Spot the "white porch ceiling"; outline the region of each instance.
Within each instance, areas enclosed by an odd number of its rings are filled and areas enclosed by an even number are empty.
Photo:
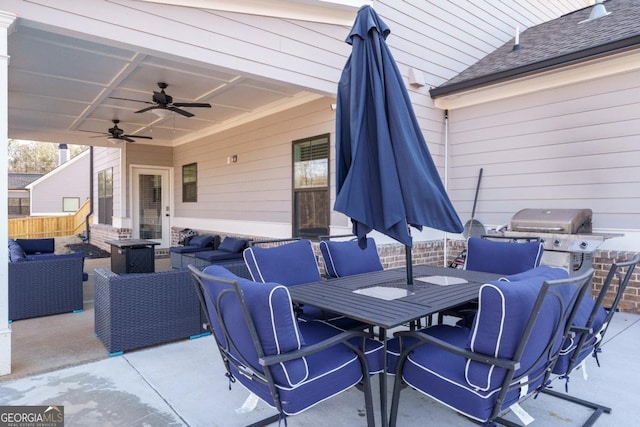
[[[151,136],[153,140],[138,139],[135,143],[174,146],[239,125],[263,116],[308,102],[321,96],[289,84],[257,78],[225,69],[187,62],[178,57],[156,56],[129,47],[125,48],[72,37],[19,24],[9,38],[9,69],[8,116],[9,138],[87,145],[110,146],[106,134],[102,137],[94,132],[106,132],[113,124],[112,119],[120,120],[119,126],[126,134]],[[212,108],[183,108],[196,116],[187,118],[175,113],[166,118],[159,117],[151,112],[134,113],[150,105],[139,102],[117,100],[109,97],[127,98],[151,103],[154,91],[159,91],[157,82],[167,82],[166,94],[173,96],[173,102],[195,102],[210,103]]]

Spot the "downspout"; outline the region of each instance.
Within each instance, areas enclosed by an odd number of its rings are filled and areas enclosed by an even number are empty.
[[[445,109],[444,112],[444,184],[445,190],[448,194],[448,109]],[[446,268],[448,265],[447,246],[448,242],[446,230],[444,234],[443,245],[444,267]]]
[[[89,211],[85,218],[85,226],[86,238],[85,242],[90,244],[90,225],[89,220],[93,212],[93,175],[94,160],[93,156],[94,152],[93,150],[93,146],[89,146],[90,154],[90,180],[89,184],[90,188],[89,197],[89,202],[90,206]]]

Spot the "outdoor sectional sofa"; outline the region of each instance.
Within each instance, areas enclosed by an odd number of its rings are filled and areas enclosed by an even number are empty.
[[[197,267],[202,268],[212,264],[218,264],[231,265],[232,269],[234,264],[240,263],[244,265],[242,256],[242,252],[249,244],[248,240],[230,237],[225,237],[219,245],[214,249],[190,251],[180,253],[180,262],[177,261],[177,253],[173,253],[175,258],[172,258],[171,264],[173,268],[185,268],[189,265],[193,265]],[[243,277],[248,277],[248,270],[245,274],[237,274]]]
[[[8,245],[9,255],[8,276],[9,320],[13,321],[22,319],[83,310],[83,281],[87,275],[83,272],[84,255],[80,253],[62,254],[54,254],[55,244],[53,237],[44,239],[25,239],[9,240]]]
[[[194,254],[197,252],[216,250],[220,244],[220,235],[197,235],[190,238],[188,244],[180,246],[174,246],[170,247],[170,259],[171,267],[178,269],[184,267],[183,262],[183,255],[187,254]],[[189,258],[193,256],[190,255]]]

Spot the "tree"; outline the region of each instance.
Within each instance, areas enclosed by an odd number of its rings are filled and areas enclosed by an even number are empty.
[[[8,172],[13,173],[47,173],[56,168],[59,162],[59,151],[57,143],[40,142],[16,140],[9,140],[8,147]],[[68,145],[69,151],[69,160],[86,149],[86,146]]]

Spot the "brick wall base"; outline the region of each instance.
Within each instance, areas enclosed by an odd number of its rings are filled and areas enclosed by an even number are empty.
[[[442,239],[437,241],[415,242],[411,251],[411,258],[414,265],[451,266],[464,250],[466,246],[466,240],[448,240],[447,245],[447,256],[445,261]],[[596,251],[593,255],[593,267],[595,271],[593,282],[593,294],[597,295],[601,288],[611,266],[614,262],[628,260],[634,257],[637,253],[628,251]],[[106,250],[110,250],[110,246],[105,241],[131,237],[131,229],[118,229],[107,225],[95,224],[91,228],[91,243]],[[619,307],[621,311],[633,313],[640,313],[640,265],[633,273]],[[378,244],[377,247],[384,269],[404,267],[406,263],[406,251],[404,246],[400,244]],[[228,236],[246,239],[263,240],[268,238],[263,236],[231,235],[224,232],[205,230],[195,230],[200,234],[218,234],[223,238]],[[179,239],[181,228],[173,227],[171,233],[171,245],[176,246]],[[610,304],[617,290],[613,285],[605,301],[605,305]],[[319,267],[323,271],[322,259],[317,243],[314,243],[314,249],[318,257]],[[156,250],[156,256],[168,256],[168,248]]]

